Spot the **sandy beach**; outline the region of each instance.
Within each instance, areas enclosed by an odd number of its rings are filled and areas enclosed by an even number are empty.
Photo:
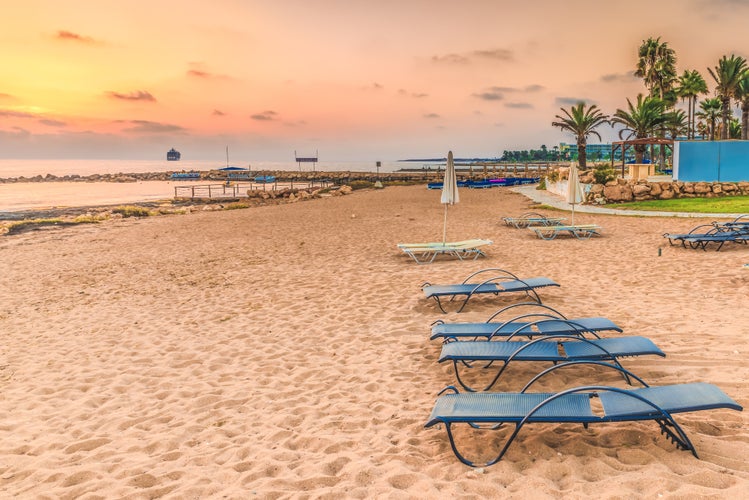
[[[624,328],[624,334],[650,337],[667,356],[627,358],[621,363],[652,385],[698,382],[715,383],[743,407],[749,406],[749,270],[749,247],[729,244],[718,252],[671,247],[661,234],[685,231],[711,220],[575,214],[575,222],[600,224],[603,236],[584,241],[567,238],[541,241],[529,231],[506,227],[499,218],[527,212],[533,203],[508,189],[461,190],[461,202],[449,209],[447,239],[491,238],[486,258],[475,261],[440,260],[421,267],[397,250],[396,243],[440,240],[443,211],[438,192],[411,185],[251,209],[121,220],[0,237],[0,427],[0,494],[6,498],[573,498],[742,498],[749,492],[749,411],[716,410],[676,415],[701,457],[676,449],[653,422],[596,425],[546,424],[526,427],[502,461],[492,467],[471,469],[453,456],[444,428],[424,428],[439,390],[456,382],[451,365],[437,363],[441,344],[428,338],[432,321],[482,321],[502,306],[521,300],[512,294],[472,301],[463,313],[444,314],[419,291],[422,282],[456,283],[479,268],[504,268],[524,277],[547,276],[562,286],[538,291],[544,302],[569,316],[605,316]],[[594,382],[626,387],[616,374],[592,370],[561,374],[544,387],[555,390]],[[549,364],[528,363],[511,367],[496,390],[514,391]],[[467,439],[469,455],[486,456],[476,440]],[[501,435],[482,433],[484,443],[497,444]]]

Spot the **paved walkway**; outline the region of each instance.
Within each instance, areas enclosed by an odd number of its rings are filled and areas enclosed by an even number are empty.
[[[615,209],[598,206],[588,205],[575,205],[575,212],[582,213],[593,213],[623,216],[648,216],[671,217],[700,218],[734,219],[743,214],[736,214],[720,213],[716,214],[706,213],[672,212]],[[537,185],[514,186],[513,190],[524,195],[529,198],[538,203],[554,207],[561,210],[570,211],[572,206],[562,197],[544,190],[540,190],[536,189]]]

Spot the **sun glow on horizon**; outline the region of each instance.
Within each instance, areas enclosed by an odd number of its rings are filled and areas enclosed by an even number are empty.
[[[443,0],[372,4],[334,0],[306,1],[218,0],[209,4],[195,1],[101,2],[30,0],[11,8],[0,38],[10,48],[0,55],[0,150],[10,155],[32,157],[40,147],[60,148],[60,154],[87,156],[90,151],[80,137],[86,134],[94,152],[118,137],[132,145],[133,154],[151,155],[154,148],[190,143],[196,150],[213,151],[217,142],[242,141],[266,159],[286,158],[289,145],[319,143],[318,147],[353,157],[360,150],[380,150],[395,158],[408,156],[410,151],[438,150],[470,148],[475,155],[495,155],[506,149],[524,149],[573,140],[549,125],[560,107],[579,98],[597,104],[609,115],[643,90],[642,80],[632,77],[638,44],[649,36],[663,36],[681,59],[695,65],[705,76],[720,55],[735,52],[749,45],[736,10],[749,15],[749,8],[741,3],[721,2],[708,11],[703,0],[666,0],[649,6],[655,19],[670,19],[668,24],[639,19],[634,27],[629,17],[636,5],[600,4],[587,0],[560,3],[542,0],[527,5],[477,1],[469,8]],[[722,26],[707,41],[683,34],[682,25]],[[70,147],[61,147],[69,137]]]

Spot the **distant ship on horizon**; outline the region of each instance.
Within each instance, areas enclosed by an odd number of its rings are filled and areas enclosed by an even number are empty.
[[[179,161],[181,158],[181,153],[173,148],[171,148],[167,153],[167,161]]]

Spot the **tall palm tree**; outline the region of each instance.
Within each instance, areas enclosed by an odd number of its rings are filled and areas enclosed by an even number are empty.
[[[619,137],[623,139],[640,138],[647,138],[663,128],[667,122],[668,118],[663,101],[656,97],[650,96],[645,97],[640,93],[637,98],[637,105],[633,105],[629,98],[627,99],[628,107],[628,111],[621,109],[617,109],[610,121],[613,126],[617,124],[624,126],[619,132]],[[645,150],[645,145],[635,145],[635,159],[636,163],[642,163]]]
[[[732,54],[729,59],[724,55],[719,61],[714,71],[708,68],[710,74],[717,83],[716,92],[722,103],[722,122],[721,139],[727,139],[728,137],[730,114],[730,108],[731,100],[735,98],[737,93],[738,83],[741,79],[743,73],[747,68],[746,60],[742,57],[738,56]]]
[[[712,98],[706,99],[700,103],[700,111],[696,113],[696,116],[704,120],[707,126],[707,129],[709,140],[716,140],[716,122],[721,115],[722,105],[721,101],[718,97]]]
[[[695,121],[695,115],[698,95],[703,94],[707,94],[708,90],[706,82],[700,73],[696,70],[685,70],[679,80],[678,95],[683,99],[687,99],[688,106],[687,119],[688,123],[687,134],[687,139],[694,139]]]
[[[743,73],[741,78],[738,83],[737,92],[737,96],[741,109],[742,114],[741,117],[741,139],[745,140],[749,139],[749,69]]]
[[[594,104],[586,108],[586,102],[580,102],[576,105],[571,107],[569,111],[563,108],[560,108],[564,115],[556,115],[557,121],[552,122],[552,126],[558,127],[563,130],[573,133],[576,137],[578,152],[578,160],[580,168],[585,169],[587,161],[586,148],[588,135],[596,135],[602,141],[601,135],[594,129],[601,125],[609,123],[609,117],[601,112],[601,110]]]
[[[638,61],[635,76],[643,78],[651,96],[657,97],[671,105],[670,99],[675,99],[675,95],[671,92],[677,79],[675,51],[668,47],[667,42],[660,43],[660,37],[655,39],[651,37],[644,41],[638,49]]]

